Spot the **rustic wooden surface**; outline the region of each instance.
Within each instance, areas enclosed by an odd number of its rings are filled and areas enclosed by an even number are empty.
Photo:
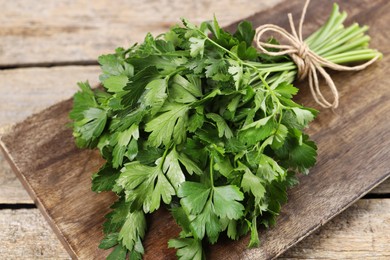
[[[313,234],[282,255],[279,259],[370,259],[374,260],[389,259],[390,257],[388,246],[390,242],[390,235],[388,231],[390,228],[390,199],[376,200],[362,199],[325,225]],[[0,218],[0,238],[3,244],[0,248],[0,254],[3,259],[52,259],[61,260],[70,259],[69,255],[56,238],[54,233],[48,226],[47,222],[37,209],[27,209],[11,210],[7,209],[2,211]],[[18,248],[21,250],[14,250]]]
[[[93,16],[93,11],[83,13],[75,8],[61,16],[59,7],[70,3],[61,0],[51,4],[40,0],[39,6],[43,2],[49,5],[43,16],[37,15],[37,9],[28,8],[21,3],[17,6],[5,1],[0,2],[10,14],[1,17],[3,23],[0,29],[0,68],[25,67],[29,68],[0,70],[0,127],[19,121],[27,116],[61,100],[68,98],[74,91],[76,81],[88,79],[93,83],[97,81],[98,70],[96,66],[61,66],[46,68],[28,67],[32,65],[63,64],[93,64],[97,55],[120,44],[114,41],[108,43],[104,37],[96,37],[96,33],[101,29],[108,31],[107,26],[113,17],[115,7],[106,8],[108,13],[102,14],[94,36],[85,33],[84,28],[76,29],[81,22]],[[386,224],[383,231],[379,227],[370,231],[370,238],[361,238],[362,234],[345,228],[344,222],[349,223],[351,218],[355,218],[355,212],[364,212],[367,216],[356,222],[355,230],[359,229],[368,230],[373,219],[385,223],[389,223],[388,202],[385,198],[390,192],[390,181],[387,181],[370,194],[374,197],[383,197],[383,199],[363,200],[365,204],[357,203],[353,212],[349,215],[350,210],[333,221],[319,232],[300,243],[296,248],[284,255],[289,258],[339,258],[348,257],[348,252],[353,252],[357,259],[372,255],[377,260],[380,255],[375,255],[378,249],[383,248],[380,253],[382,257],[388,257],[389,249],[386,250],[389,238],[385,236]],[[30,204],[32,201],[11,172],[10,168],[0,156],[0,200],[3,210],[0,210],[1,230],[14,226],[13,232],[5,233],[3,241],[15,241],[0,245],[0,254],[8,259],[19,259],[22,253],[25,258],[53,258],[57,254],[58,258],[67,257],[61,245],[53,239],[53,235],[43,220],[32,217],[27,212],[38,214],[37,209],[13,210],[3,209],[9,207],[24,207],[21,203]],[[256,7],[251,6],[251,1],[241,1],[244,7],[234,8],[234,2],[220,1],[218,5],[225,6],[223,11],[214,4],[204,2],[198,3],[195,13],[192,2],[182,1],[180,6],[186,5],[190,6],[172,19],[176,19],[180,15],[192,18],[194,13],[196,22],[211,17],[212,10],[218,9],[217,16],[226,24],[230,21],[240,19],[267,6],[274,5],[276,1],[262,1],[262,5],[255,3]],[[145,12],[154,12],[155,23],[150,26],[143,24],[141,29],[137,29],[140,24],[134,24],[132,29],[140,31],[132,35],[139,39],[147,31],[152,31],[159,26],[157,30],[164,31],[168,23],[177,21],[168,19],[173,7],[164,7],[156,13],[154,8],[145,8]],[[56,27],[54,23],[59,23],[56,18],[65,23],[74,20],[80,22],[74,26],[75,30],[61,30],[67,26]],[[381,1],[375,1],[370,4],[376,8],[368,8],[368,12],[378,12]],[[84,45],[97,53],[88,56],[80,53],[84,49]],[[133,18],[129,14],[119,22],[121,27]],[[82,40],[89,40],[89,37],[95,37],[95,46],[88,45]],[[352,14],[357,13],[346,4],[341,1],[342,6]],[[321,22],[321,17],[311,17],[317,24]],[[52,36],[56,28],[59,32],[59,38]],[[22,225],[29,225],[29,237],[25,234],[27,229]],[[354,17],[351,19],[364,21],[364,17]],[[281,16],[274,16],[271,21],[284,18]],[[29,42],[22,48],[18,44],[22,42]],[[339,223],[339,228],[332,228],[333,223]],[[335,233],[343,235],[333,240]],[[21,219],[12,223],[11,217]],[[57,85],[59,77],[64,84]],[[371,238],[373,247],[368,246]],[[104,5],[103,1],[99,1],[100,7]],[[382,13],[386,13],[386,9],[382,9]],[[364,244],[363,250],[358,249]],[[373,34],[375,39],[379,34]],[[68,41],[68,46],[62,42]],[[375,206],[379,201],[381,206]],[[27,245],[22,249],[21,244]],[[368,224],[367,219],[372,220]],[[73,50],[78,48],[79,52]]]
[[[265,0],[261,1],[237,0],[210,1],[206,0],[193,1],[187,0],[151,0],[147,1],[127,0],[118,0],[114,3],[106,0],[95,0],[92,5],[89,0],[32,1],[18,0],[11,1],[1,0],[0,5],[5,12],[0,18],[0,35],[1,39],[0,50],[0,67],[8,67],[26,65],[55,64],[94,63],[98,55],[111,51],[118,46],[130,46],[130,43],[141,41],[146,33],[150,31],[156,35],[167,30],[171,26],[180,22],[179,17],[185,17],[196,23],[211,18],[215,12],[222,25],[227,25],[234,21],[244,18],[258,11],[274,5],[282,0]]]

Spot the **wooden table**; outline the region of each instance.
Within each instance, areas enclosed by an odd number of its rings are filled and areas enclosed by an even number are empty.
[[[282,0],[265,0],[261,1],[237,0],[233,1],[223,0],[217,2],[181,0],[162,1],[154,0],[144,3],[140,1],[114,1],[96,0],[93,5],[87,0],[74,1],[64,0],[54,1],[44,0],[38,1],[0,0],[3,13],[0,19],[0,134],[10,125],[48,106],[71,96],[77,90],[75,82],[88,79],[93,86],[98,82],[99,68],[95,60],[99,54],[111,52],[116,46],[127,46],[136,41],[141,41],[147,31],[151,31],[155,35],[166,30],[172,25],[178,22],[178,17],[185,17],[196,23],[211,18],[214,12],[223,26],[276,4]],[[344,212],[293,248],[284,254],[281,258],[298,259],[310,259],[314,258],[335,259],[347,258],[358,259],[390,259],[390,253],[390,180],[388,180]],[[66,259],[70,258],[17,179],[0,153],[0,231],[0,259]]]

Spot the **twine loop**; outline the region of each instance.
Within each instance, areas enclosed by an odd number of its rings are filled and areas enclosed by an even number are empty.
[[[291,29],[291,34],[283,28],[273,24],[266,24],[256,28],[256,33],[255,40],[258,48],[264,53],[271,56],[289,55],[297,66],[297,79],[302,80],[308,77],[309,85],[313,97],[318,104],[325,108],[337,108],[339,103],[339,94],[335,84],[329,74],[325,71],[325,67],[335,70],[342,71],[355,71],[362,70],[376,61],[379,57],[379,55],[368,61],[367,62],[357,66],[345,66],[334,63],[324,58],[312,51],[304,41],[302,35],[302,29],[305,16],[310,0],[306,0],[301,16],[297,33],[291,13],[288,16]],[[279,34],[288,44],[274,44],[260,41],[263,34],[270,31]],[[333,103],[327,100],[322,93],[319,86],[318,73],[324,78],[333,96]],[[277,49],[279,51],[269,51],[265,48]]]

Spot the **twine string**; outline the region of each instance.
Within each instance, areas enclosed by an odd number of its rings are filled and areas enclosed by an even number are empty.
[[[345,66],[334,63],[324,58],[312,51],[304,41],[302,35],[302,29],[305,17],[310,0],[306,0],[301,16],[297,33],[291,12],[288,15],[289,22],[291,30],[291,34],[283,28],[273,24],[266,24],[256,28],[256,33],[255,40],[258,48],[264,53],[271,56],[289,55],[297,67],[297,80],[303,80],[308,76],[309,86],[314,99],[318,104],[325,108],[337,108],[339,103],[339,94],[335,84],[331,77],[324,68],[327,68],[339,71],[356,71],[364,69],[376,61],[380,57],[378,56],[360,65],[354,66]],[[265,32],[273,32],[280,35],[288,44],[275,44],[264,42],[261,39]],[[333,96],[333,102],[327,100],[322,93],[319,84],[318,73],[323,77]],[[265,48],[271,48],[279,50],[277,51],[269,51]]]

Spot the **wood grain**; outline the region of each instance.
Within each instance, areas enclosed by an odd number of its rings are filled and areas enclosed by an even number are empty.
[[[211,19],[215,13],[223,26],[248,16],[259,10],[263,10],[282,1],[280,0],[264,0],[260,2],[245,0],[210,1],[206,0],[193,1],[185,0],[151,0],[147,1],[127,0],[117,0],[113,5],[111,1],[103,0],[95,0],[92,5],[89,0],[77,0],[35,1],[27,2],[23,0],[1,0],[2,14],[0,18],[0,67],[8,67],[25,65],[75,63],[96,61],[99,54],[111,52],[118,46],[126,47],[142,40],[147,31],[157,35],[167,30],[171,26],[180,22],[179,18],[183,16],[196,23]]]
[[[390,228],[390,199],[384,199],[382,200],[360,200],[314,233],[282,255],[279,259],[353,259],[372,259],[370,260],[390,259],[390,235],[388,231]]]
[[[47,223],[37,209],[24,209],[14,210],[6,209],[0,211],[0,239],[1,243],[0,252],[1,259],[13,260],[24,259],[52,259],[61,260],[70,259],[69,255],[56,237],[53,231],[49,228]]]
[[[14,204],[18,203],[29,204],[33,203],[32,199],[30,198],[18,179],[16,179],[16,175],[12,172],[11,168],[8,163],[4,159],[0,152],[0,204]]]
[[[368,259],[377,260],[390,258],[390,236],[388,232],[390,229],[390,199],[376,200],[369,200],[363,199],[354,204],[344,212],[326,224],[317,231],[278,258],[279,260],[291,259]],[[0,249],[0,254],[3,259],[56,259],[61,260],[70,259],[70,257],[56,237],[46,221],[37,209],[7,210],[0,211],[0,239],[2,242]]]
[[[31,115],[60,101],[70,98],[78,88],[76,82],[89,80],[91,85],[97,85],[100,71],[99,66],[67,66],[65,67],[41,68],[29,68],[6,70],[0,70],[0,112],[0,126],[2,126],[20,121]],[[57,84],[61,80],[61,85]]]
[[[387,195],[389,195],[390,193],[390,179],[388,179],[385,181],[377,187],[370,192],[370,194]]]
[[[0,128],[1,126],[0,136],[5,132],[5,128],[11,124],[22,120],[31,115],[40,111],[45,108],[58,102],[67,99],[71,97],[77,89],[76,82],[88,80],[91,84],[96,85],[98,82],[98,76],[100,72],[98,66],[65,66],[67,67],[43,68],[30,68],[7,70],[0,70]],[[32,203],[31,199],[14,174],[11,170],[8,163],[4,159],[2,153],[0,153],[0,203],[4,204],[21,203]],[[58,84],[59,79],[63,82],[60,87]]]
[[[274,257],[287,249],[351,204],[388,176],[390,167],[388,163],[390,142],[388,113],[390,108],[387,89],[389,60],[386,55],[380,66],[373,66],[364,72],[335,74],[336,85],[343,85],[341,92],[341,106],[335,114],[330,111],[323,112],[309,130],[320,147],[319,162],[310,175],[301,178],[301,185],[291,190],[289,203],[284,207],[276,227],[262,233],[262,247],[252,250],[245,250],[247,238],[234,242],[223,241],[210,248],[211,259],[229,259],[244,258],[253,259]],[[95,248],[101,235],[99,227],[107,205],[113,198],[107,194],[94,195],[89,190],[90,172],[97,168],[101,162],[95,152],[75,150],[69,129],[64,127],[71,102],[62,102],[32,117],[15,127],[12,132],[3,138],[3,146],[20,177],[53,227],[73,255],[85,259],[105,254]],[[385,1],[343,1],[356,20],[375,26],[378,37],[374,37],[373,45],[381,48],[384,53],[388,53],[389,34],[377,32],[385,31],[388,21],[389,4]],[[173,251],[166,249],[166,239],[178,232],[170,217],[163,210],[151,217],[150,222],[152,227],[145,242],[147,252],[146,259],[168,259],[173,257]],[[255,23],[263,23],[272,17],[272,22],[276,21],[285,24],[286,19],[278,13],[285,13],[291,9],[295,15],[301,8],[301,2],[296,0],[267,12],[268,16],[260,14],[252,18]],[[331,6],[329,1],[316,1],[317,14],[309,10],[307,25],[310,29],[325,16]],[[303,88],[300,97],[308,105],[314,105],[307,91]],[[366,86],[358,91],[353,91],[356,86]]]

